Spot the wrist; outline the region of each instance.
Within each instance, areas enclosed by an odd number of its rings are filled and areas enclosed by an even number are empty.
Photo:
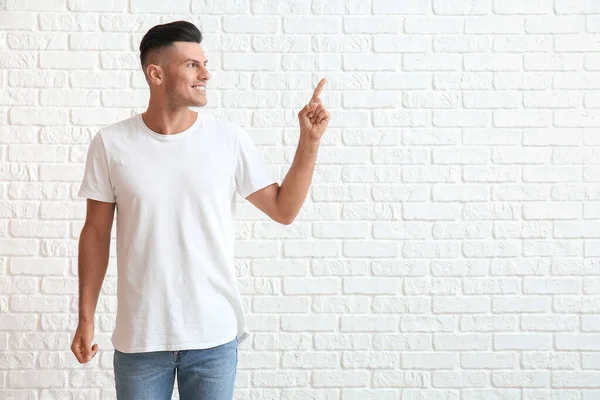
[[[299,141],[304,143],[315,144],[319,144],[321,140],[321,138],[319,137],[315,137],[309,133],[305,131],[301,131]]]
[[[79,323],[82,324],[94,324],[94,317],[79,315],[78,320]]]

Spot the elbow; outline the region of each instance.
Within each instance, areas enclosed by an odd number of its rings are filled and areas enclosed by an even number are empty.
[[[295,219],[295,215],[283,215],[276,219],[276,223],[277,222],[283,225],[289,225],[293,223]]]

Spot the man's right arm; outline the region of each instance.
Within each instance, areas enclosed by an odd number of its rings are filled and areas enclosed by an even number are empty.
[[[86,219],[79,238],[78,272],[79,280],[79,323],[85,323],[89,322],[93,324],[95,312],[101,288],[108,266],[112,225],[114,217],[115,204],[88,199],[87,202]]]

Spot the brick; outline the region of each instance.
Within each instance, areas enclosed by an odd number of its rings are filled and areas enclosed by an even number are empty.
[[[138,55],[133,53],[115,52],[108,53],[100,53],[100,64],[102,69],[113,70],[134,70],[141,69],[140,61]]]
[[[486,112],[482,111],[461,111],[454,110],[450,111],[433,111],[433,124],[437,127],[480,127],[485,126],[488,116]]]
[[[341,29],[340,19],[333,17],[316,17],[284,17],[282,24],[282,28],[285,33],[298,34],[306,33],[317,34],[339,34]],[[250,19],[246,18],[240,22],[238,17],[230,23],[233,30],[234,24],[245,23],[244,26],[249,25],[243,32],[248,32],[248,28],[257,33],[275,33],[278,25],[276,17],[260,17],[260,19]],[[370,33],[368,32],[363,32],[359,29],[356,33]]]
[[[39,26],[42,31],[64,31],[68,32],[81,31],[96,31],[98,28],[98,20],[96,15],[84,13],[78,14],[69,14],[63,13],[59,14],[49,13],[44,13],[39,15]]]
[[[373,375],[373,387],[378,388],[376,387],[388,388],[392,387],[413,388],[424,388],[430,385],[430,377],[426,372],[420,371],[375,371]]]
[[[167,2],[156,0],[149,1],[147,0],[131,0],[130,11],[134,13],[185,13],[189,11],[190,6],[189,4],[189,0],[174,0]]]
[[[223,54],[223,69],[228,70],[237,70],[242,69],[246,71],[267,71],[274,70],[276,65],[277,57],[276,55],[266,54],[243,54],[240,53],[236,54]]]
[[[465,33],[470,34],[521,34],[524,30],[524,17],[520,16],[488,16],[484,17],[476,16],[469,17],[464,18],[465,28]]]
[[[311,263],[311,271],[314,276],[318,276],[339,275],[344,276],[363,275],[367,273],[368,267],[368,262],[365,260],[338,260],[314,259]]]
[[[39,53],[40,60],[39,60],[41,68],[48,69],[76,69],[93,69],[98,63],[97,53],[91,52],[84,52],[68,53],[53,51],[44,51]]]
[[[428,89],[430,80],[429,74],[425,73],[412,72],[406,73],[395,73],[373,72],[373,85],[374,89],[384,89],[388,90],[401,89]]]
[[[67,381],[67,373],[60,371],[9,371],[7,381],[10,388],[50,388],[54,387],[58,388],[66,386]]]
[[[87,72],[77,71],[71,71],[69,75],[70,77],[70,83],[73,88],[91,88],[114,89],[123,89],[127,87],[129,81],[128,74],[122,71],[91,71]]]
[[[436,52],[448,53],[446,52],[456,53],[487,52],[492,50],[492,40],[488,37],[481,37],[478,35],[470,35],[464,36],[452,35],[442,36],[444,35],[436,36],[433,41],[433,50]]]
[[[68,232],[68,225],[62,222],[28,221],[11,221],[11,234],[15,237],[29,237],[33,238],[38,237],[48,237],[61,238],[67,236]]]
[[[100,15],[100,26],[104,31],[111,32],[146,32],[151,28],[160,23],[160,18],[156,15],[142,15],[120,14],[115,14],[111,15]]]
[[[358,400],[368,398],[375,398],[379,400],[394,400],[398,398],[397,392],[393,389],[387,389],[383,388],[379,389],[353,389],[349,388],[347,389],[343,388],[342,391],[342,400]],[[298,400],[301,398],[298,396]]]
[[[405,54],[402,59],[402,69],[405,71],[452,71],[459,70],[461,65],[461,59],[459,56],[451,54]]]
[[[8,47],[12,49],[51,50],[65,50],[67,47],[67,36],[63,33],[42,33],[20,32],[18,33],[9,33],[7,36]]]
[[[65,8],[65,0],[50,0],[46,1],[42,0],[12,0],[7,2],[6,7],[7,10],[28,11],[63,11]]]
[[[339,292],[341,286],[339,280],[335,278],[284,278],[283,283],[283,292],[288,295],[311,294],[334,294]]]
[[[227,33],[276,33],[278,26],[278,19],[275,17],[268,17],[226,16],[223,19],[223,31]],[[284,31],[292,33],[301,33],[310,32],[309,28],[299,22],[310,22],[306,20],[292,18],[284,20]],[[318,29],[320,24],[315,24],[315,28]]]
[[[490,13],[492,8],[492,0],[458,0],[450,2],[442,0],[433,0],[433,10],[435,14],[444,15],[485,15]]]
[[[214,2],[206,0],[192,0],[191,5],[191,9],[192,13],[213,14],[250,14],[249,2],[237,0],[228,0],[220,2]],[[264,1],[261,1],[259,5],[256,6],[259,11],[261,6],[265,7]],[[253,8],[252,13],[257,13]],[[290,3],[290,8],[294,5]],[[282,3],[281,8],[285,7]]]
[[[493,82],[493,75],[489,72],[466,72],[462,73],[452,72],[442,72],[433,74],[433,85],[435,89],[444,89],[448,90],[452,89],[473,90],[491,89]]]
[[[311,10],[314,14],[353,15],[363,15],[371,10],[371,2],[367,0],[313,0]],[[302,13],[306,13],[305,8],[302,6]]]
[[[375,222],[373,226],[373,237],[377,239],[427,239],[430,235],[431,225],[422,223],[403,223],[403,224],[384,222]]]
[[[402,94],[402,103],[404,107],[409,108],[457,108],[460,103],[460,95],[456,92],[429,93],[418,91],[413,91]]]
[[[551,14],[553,10],[552,4],[544,0],[532,0],[526,3],[521,2],[517,0],[494,0],[494,4],[493,9],[496,14]]]
[[[88,90],[84,90],[54,89],[42,89],[40,92],[40,104],[43,106],[95,106],[99,104],[99,95],[96,91]]]
[[[346,222],[342,223],[322,222],[313,224],[313,235],[317,238],[362,238],[367,237],[369,233],[368,224],[361,222]]]
[[[515,371],[513,372],[502,372],[498,371],[496,372],[492,372],[492,382],[495,387],[513,387],[517,388],[536,387],[547,387],[550,383],[550,374],[546,371],[536,371],[532,373],[528,371],[520,372]]]
[[[19,106],[31,106],[36,105],[37,101],[37,91],[30,89],[19,89],[5,88],[0,91],[2,95],[0,98],[0,105]]]
[[[256,371],[253,375],[252,384],[261,387],[305,387],[308,383],[308,372],[300,371],[283,371],[277,372],[273,371]]]
[[[485,334],[463,334],[459,335],[453,334],[438,334],[434,336],[434,346],[436,350],[489,350],[490,337]]]
[[[374,127],[390,127],[394,126],[415,127],[424,127],[429,125],[430,117],[431,119],[429,111],[417,110],[410,110],[406,111],[402,110],[379,111],[375,110],[372,118]]]
[[[346,257],[368,257],[391,258],[396,257],[399,251],[397,243],[390,241],[366,242],[359,242],[345,241],[343,247],[343,252]]]
[[[303,35],[286,35],[286,38],[258,37],[252,38],[252,47],[255,52],[260,53],[270,53],[274,52],[279,53],[307,53],[310,46],[309,38]],[[232,51],[240,51],[243,49],[232,49]]]
[[[457,34],[462,32],[463,21],[459,18],[453,17],[412,17],[405,20],[404,31],[408,33],[433,34]]]
[[[530,16],[525,19],[525,33],[536,33],[549,34],[554,33],[558,34],[571,33],[578,33],[582,31],[583,20],[579,17],[563,16],[548,18],[548,16]]]
[[[63,87],[66,85],[66,72],[62,71],[43,71],[39,70],[33,71],[20,71],[9,71],[8,78],[9,86],[16,87],[48,88]]]
[[[399,17],[381,17],[377,16],[365,17],[358,17],[350,16],[343,19],[343,29],[345,33],[356,34],[364,33],[377,34],[397,34],[403,25],[403,20]],[[332,20],[330,24],[328,20],[328,26],[327,31],[322,33],[337,33],[339,29],[337,23]],[[403,37],[394,36],[397,40],[401,40]],[[378,40],[377,36],[374,40]],[[327,28],[321,28],[323,30]]]
[[[518,112],[502,110],[495,110],[493,113],[493,121],[495,126],[502,127],[544,127],[550,125],[551,115],[550,111],[526,110],[519,110]]]
[[[373,7],[373,14],[403,14],[410,15],[427,14],[429,10],[429,2],[425,2],[417,0],[410,0],[403,2],[398,2],[391,0],[374,0]]]
[[[465,71],[518,71],[520,68],[522,63],[520,55],[516,54],[501,53],[493,55],[474,54],[464,55],[464,67]]]
[[[597,14],[600,10],[600,5],[596,2],[592,0],[556,0],[555,5],[555,12],[558,14]]]
[[[333,372],[323,371],[314,371],[312,374],[312,381],[314,386],[318,388],[321,387],[339,387],[340,385],[344,387],[359,387],[364,386],[369,383],[370,377],[368,371],[337,371]]]
[[[92,0],[68,0],[68,7],[69,11],[82,12],[123,12],[127,10],[127,0],[113,0],[109,2],[100,3]]]
[[[67,157],[67,148],[58,146],[32,145],[14,145],[9,150],[9,161],[24,162],[58,162],[65,161]]]
[[[20,107],[16,108],[12,108],[9,113],[11,123],[18,125],[29,125],[33,124],[40,125],[65,125],[67,118],[67,113],[65,109],[51,108],[43,108],[45,109],[33,108]]]
[[[582,103],[584,103],[583,93],[576,91],[554,91],[548,92],[546,91],[544,96],[541,92],[527,92],[523,94],[523,103],[526,108],[552,108],[556,109],[561,108],[573,108],[580,107]]]
[[[312,315],[308,316],[281,316],[281,327],[283,331],[315,331],[313,332],[322,331],[320,332],[329,331],[334,331],[337,325],[336,317],[332,315]]]
[[[71,108],[71,120],[74,125],[109,125],[128,118],[131,114],[129,110],[125,109],[99,109],[95,108],[81,109]]]
[[[554,40],[554,50],[557,52],[597,52],[600,48],[600,44],[597,39],[594,35],[559,35]]]
[[[313,37],[311,43],[313,51],[319,53],[362,53],[367,51],[370,46],[370,41],[368,36],[364,35],[347,35],[343,36],[331,35],[326,36],[317,36]]]
[[[69,36],[69,45],[71,50],[128,50],[130,47],[129,38],[126,34],[114,33],[104,33],[100,34],[94,33],[71,33]]]
[[[22,51],[14,51],[4,50],[0,49],[0,68],[7,69],[31,69],[35,68],[36,59],[36,55],[32,52]]]
[[[537,73],[527,73],[505,72],[499,72],[494,74],[494,87],[497,89],[515,89],[538,90],[551,88],[553,76],[549,74]]]
[[[326,314],[342,312],[361,313],[365,313],[369,312],[370,307],[368,298],[363,296],[341,297],[326,296],[322,297],[314,297],[311,310],[314,313],[324,313]]]
[[[434,387],[453,387],[457,388],[470,387],[485,387],[485,384],[489,378],[487,377],[487,373],[483,371],[476,372],[466,371],[447,372],[439,371],[434,371],[432,377],[432,383]]]
[[[32,144],[36,142],[37,129],[33,127],[23,126],[5,126],[0,128],[0,143],[28,144]]]
[[[535,35],[519,36],[503,35],[494,38],[493,50],[497,52],[513,52],[518,53],[541,52],[550,52],[553,46],[553,37],[545,35]]]
[[[22,12],[5,12],[3,11],[0,15],[0,29],[5,30],[33,30],[35,26],[36,22],[36,16],[34,13]]]
[[[256,0],[252,2],[251,8],[253,14],[271,14],[282,15],[308,14],[310,9],[310,3],[306,1],[282,0],[277,2],[273,2],[268,0]],[[242,5],[237,7],[239,11],[244,12],[247,10],[246,2],[242,2]],[[230,7],[229,9],[225,8],[230,13],[236,13],[236,8]],[[192,11],[194,11],[194,2],[192,5]],[[318,8],[318,5],[315,5],[314,8]]]

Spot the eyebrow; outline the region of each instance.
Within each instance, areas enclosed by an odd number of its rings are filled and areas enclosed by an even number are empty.
[[[201,63],[197,60],[188,58],[189,59],[187,59],[183,62],[186,63],[190,61],[192,61],[200,64]],[[208,63],[208,59],[204,61],[205,66]]]

